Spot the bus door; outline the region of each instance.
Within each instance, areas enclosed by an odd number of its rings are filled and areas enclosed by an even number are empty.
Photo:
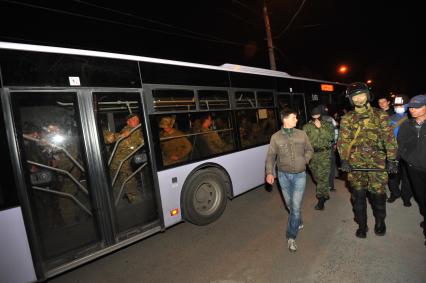
[[[38,263],[44,274],[57,274],[59,267],[82,258],[99,250],[105,245],[96,212],[93,190],[93,184],[88,181],[89,177],[79,110],[77,99],[77,91],[39,90],[16,90],[9,92],[12,108],[12,114],[22,170],[26,184],[21,193],[24,203],[26,214],[32,228],[28,231],[34,231],[31,235],[36,243]]]
[[[305,98],[304,94],[302,93],[293,93],[292,96],[292,102],[293,108],[297,113],[298,121],[296,126],[298,129],[302,129],[303,125],[307,123],[309,120],[307,113]]]
[[[145,128],[146,124],[141,101],[141,95],[140,91],[128,92],[116,92],[94,91],[92,95],[99,139],[103,158],[104,170],[108,176],[108,184],[110,204],[115,222],[116,239],[120,241],[142,233],[153,227],[159,226],[159,216],[155,190],[148,143],[149,137]]]

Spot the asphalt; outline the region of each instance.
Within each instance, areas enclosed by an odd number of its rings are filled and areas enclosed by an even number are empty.
[[[401,199],[387,205],[387,232],[385,236],[376,236],[373,231],[374,223],[371,207],[368,205],[368,225],[370,229],[365,240],[354,236],[356,228],[350,203],[350,195],[343,181],[335,179],[337,191],[331,193],[331,199],[325,203],[325,210],[317,211],[313,209],[316,203],[314,187],[309,178],[302,209],[304,225],[297,238],[298,249],[296,253],[289,252],[285,238],[285,232],[288,216],[279,190],[274,185],[273,192],[268,192],[262,187],[256,188],[228,202],[227,208],[219,220],[207,226],[195,226],[189,223],[182,223],[169,228],[165,232],[157,234],[49,280],[54,283],[83,282],[99,283],[155,282],[192,283],[204,282],[213,283],[283,282],[403,282],[422,283],[426,282],[426,248],[419,224],[421,220],[417,205],[413,200],[413,207],[403,207]]]

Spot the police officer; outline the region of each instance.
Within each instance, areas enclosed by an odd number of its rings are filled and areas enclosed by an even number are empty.
[[[159,123],[159,127],[164,130],[160,133],[160,138],[161,142],[160,145],[162,152],[163,159],[163,163],[165,166],[179,162],[185,161],[192,149],[192,145],[189,141],[187,137],[185,137],[183,132],[173,127],[176,118],[167,116],[166,117],[162,117]]]
[[[125,181],[133,172],[131,165],[131,158],[126,159],[120,169],[119,167],[120,163],[139,146],[145,142],[140,128],[135,130],[134,129],[141,124],[138,115],[134,114],[127,115],[127,125],[121,130],[119,134],[110,132],[104,133],[106,144],[116,142],[120,140],[110,165],[111,178],[114,178],[118,170],[118,176],[113,186],[114,193],[116,198],[122,185]],[[131,204],[141,200],[141,194],[137,188],[137,183],[135,178],[131,178],[125,185],[125,196]]]
[[[305,125],[303,126],[303,130],[305,131],[314,150],[313,156],[309,163],[309,167],[317,184],[316,189],[316,195],[318,202],[314,209],[318,210],[323,210],[325,201],[329,199],[329,178],[331,167],[331,161],[330,156],[332,144],[334,137],[334,130],[333,125],[329,122],[321,119],[321,108],[318,106],[311,110],[311,115],[312,119]]]
[[[389,117],[387,113],[371,106],[369,102],[370,100],[370,92],[367,85],[361,82],[356,82],[349,85],[346,92],[351,104],[356,108],[344,115],[341,121],[340,134],[338,142],[338,150],[341,157],[341,170],[348,173],[348,178],[352,191],[353,211],[354,209],[355,219],[359,226],[356,232],[356,236],[360,238],[365,238],[367,230],[366,193],[368,191],[371,197],[373,212],[375,219],[375,225],[374,230],[377,235],[384,235],[386,231],[385,219],[386,215],[386,187],[388,180],[388,176],[385,167],[389,173],[397,173],[398,163],[396,160],[397,148],[397,144],[389,123]],[[372,171],[375,169],[380,171]]]

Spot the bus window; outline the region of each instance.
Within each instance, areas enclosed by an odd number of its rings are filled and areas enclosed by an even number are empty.
[[[241,110],[237,112],[237,122],[239,130],[239,136],[242,148],[244,148],[269,142],[271,136],[276,130],[276,118],[273,109],[254,109],[252,110]]]
[[[103,145],[103,155],[105,170],[109,176],[109,190],[118,225],[118,238],[124,240],[130,235],[143,232],[143,227],[158,219],[151,168],[146,142],[146,132],[143,127],[144,124],[140,99],[140,93],[110,93],[100,92],[94,94],[94,98],[99,132],[98,135]]]
[[[235,99],[236,107],[241,108],[252,108],[256,107],[255,95],[254,92],[246,91],[236,91],[235,94]]]
[[[274,103],[273,94],[272,92],[260,91],[258,92],[257,93],[257,106],[260,107],[274,107]]]
[[[4,209],[13,207],[18,205],[18,201],[15,183],[14,184],[13,172],[11,166],[2,166],[2,176],[9,176],[6,178],[0,178],[0,211]],[[6,137],[5,125],[3,115],[3,111],[0,115],[0,152],[2,159],[3,164],[11,164],[10,155],[8,148]],[[2,109],[1,101],[0,99],[0,109]]]
[[[83,151],[81,130],[76,107],[76,93],[52,92],[41,93],[31,92],[12,93],[13,112],[22,153],[22,160],[28,181],[27,192],[40,243],[43,258],[47,266],[51,268],[68,261],[64,255],[72,256],[73,253],[81,253],[81,249],[100,249],[100,236],[92,208],[91,189],[89,185],[86,166],[85,155]]]
[[[204,113],[199,113],[195,116],[192,124],[196,127],[194,131],[195,135],[192,136],[193,151],[192,155],[192,159],[196,160],[197,159],[212,156],[231,151],[235,149],[235,144],[231,119],[230,112],[206,112]]]
[[[230,106],[229,99],[227,91],[217,90],[200,90],[198,92],[198,96],[200,110],[201,109],[207,110],[212,109],[229,109]]]
[[[154,104],[154,111],[169,111],[190,110],[195,110],[196,108],[195,98],[194,91],[190,90],[176,89],[153,89],[152,93]]]

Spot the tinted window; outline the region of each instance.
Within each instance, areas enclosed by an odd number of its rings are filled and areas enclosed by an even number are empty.
[[[235,92],[235,99],[236,107],[241,108],[252,108],[256,107],[255,95],[254,92],[244,91],[239,91]]]
[[[0,152],[3,165],[2,168],[2,178],[0,178],[0,210],[16,206],[18,205],[18,201],[15,182],[13,177],[14,175],[12,170],[10,154],[9,148],[7,142],[5,125],[3,117],[4,112],[0,112]],[[1,100],[0,102],[0,110],[1,108]]]
[[[200,109],[227,109],[230,107],[228,94],[227,91],[215,90],[200,90],[198,91],[198,95],[199,105]]]
[[[196,108],[195,98],[194,91],[190,90],[174,89],[153,89],[152,92],[154,107],[154,111],[168,111],[191,110],[195,110]]]

